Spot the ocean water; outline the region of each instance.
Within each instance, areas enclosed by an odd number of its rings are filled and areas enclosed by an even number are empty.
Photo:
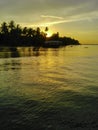
[[[98,130],[98,45],[81,45],[79,46],[69,46],[62,48],[58,48],[54,49],[50,48],[39,48],[25,47],[9,48],[5,47],[0,49],[0,130],[60,130]]]

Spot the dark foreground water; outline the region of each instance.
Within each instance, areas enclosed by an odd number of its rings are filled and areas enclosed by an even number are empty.
[[[26,47],[10,48],[0,48],[0,130],[98,130],[98,46],[93,46],[89,45],[88,47],[83,45],[79,46],[69,46],[64,48],[54,49],[42,49]]]

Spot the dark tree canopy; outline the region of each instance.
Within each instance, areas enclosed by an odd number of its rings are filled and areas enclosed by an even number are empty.
[[[0,27],[0,45],[3,46],[37,46],[41,47],[39,46],[44,46],[45,42],[48,41],[60,41],[62,42],[61,46],[72,45],[79,45],[79,41],[71,38],[69,37],[61,37],[59,36],[59,32],[53,34],[51,37],[47,38],[47,33],[49,29],[50,28],[46,27],[44,33],[38,26],[36,29],[30,28],[32,27],[26,28],[28,27],[22,27],[18,24],[16,24],[13,20],[8,23],[4,22],[3,22]]]

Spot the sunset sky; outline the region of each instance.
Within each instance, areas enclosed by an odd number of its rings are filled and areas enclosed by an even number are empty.
[[[0,23],[4,22],[9,22],[10,20],[14,20],[14,21],[22,26],[29,26],[33,28],[37,27],[44,28],[47,26],[49,27],[49,31],[52,33],[53,32],[59,32],[60,34],[60,36],[68,36],[77,39],[83,44],[98,44],[98,0],[0,0]]]

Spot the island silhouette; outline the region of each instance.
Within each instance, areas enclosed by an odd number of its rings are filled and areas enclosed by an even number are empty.
[[[13,47],[22,46],[26,46],[43,47],[57,47],[69,45],[80,45],[79,41],[70,37],[66,37],[66,36],[63,37],[59,36],[59,32],[55,33],[53,33],[51,37],[47,37],[47,35],[48,27],[45,27],[45,31],[40,31],[42,30],[38,27],[35,29],[34,29],[30,27],[22,27],[18,24],[16,24],[12,19],[9,23],[3,22],[0,27],[0,46],[9,46]]]

